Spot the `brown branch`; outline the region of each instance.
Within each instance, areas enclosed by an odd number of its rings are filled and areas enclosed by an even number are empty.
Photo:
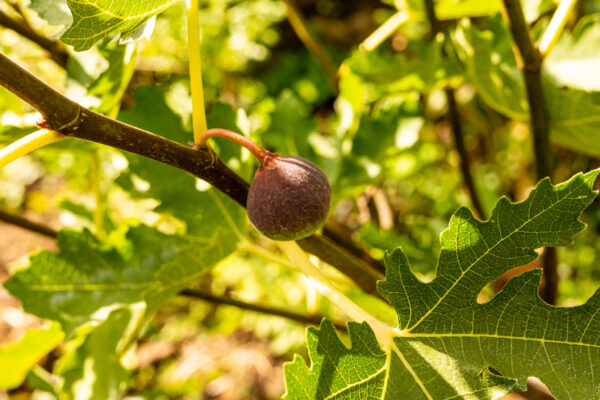
[[[472,205],[478,217],[483,220],[486,218],[474,180],[471,171],[471,161],[470,156],[465,146],[462,125],[455,97],[454,89],[446,87],[445,92],[448,104],[448,114],[452,129],[456,149],[460,157],[460,167],[465,185],[469,194]]]
[[[541,72],[542,68],[542,57],[531,38],[528,26],[525,20],[520,0],[503,0],[505,15],[512,35],[520,57],[520,67],[524,77],[530,117],[530,127],[533,137],[537,176],[538,180],[547,177],[552,178],[552,163],[549,136],[549,118],[545,101]],[[550,304],[556,304],[558,282],[556,249],[546,248],[543,257],[543,273],[545,284],[541,297]]]
[[[57,40],[50,39],[36,32],[24,21],[18,21],[10,17],[0,10],[0,26],[4,27],[13,31],[33,42],[48,52],[52,60],[64,69],[66,69],[70,56],[62,44]]]
[[[89,140],[153,159],[183,170],[206,181],[245,207],[249,185],[223,163],[209,147],[203,146],[198,148],[188,147],[138,128],[120,122],[89,110],[72,101],[37,78],[0,53],[0,84],[27,102],[39,111],[45,120],[41,125],[70,137]],[[324,236],[313,235],[298,242],[304,250],[314,254],[346,275],[366,292],[376,294],[376,280],[382,278],[380,274],[366,263]]]
[[[298,37],[307,48],[316,58],[321,65],[325,72],[333,89],[337,94],[338,88],[338,72],[335,64],[325,50],[323,46],[310,32],[307,26],[305,19],[296,4],[294,0],[281,0],[286,4],[288,20],[294,31]]]
[[[51,238],[56,239],[58,235],[56,231],[49,227],[29,220],[25,218],[5,212],[0,210],[0,221],[6,223],[28,230]]]
[[[185,296],[206,301],[217,304],[233,306],[241,309],[290,319],[304,324],[317,325],[321,323],[323,317],[303,314],[278,308],[261,306],[232,299],[228,297],[217,296],[197,290],[189,289],[185,289],[178,294]],[[337,329],[347,331],[346,325],[338,322],[333,322]]]
[[[462,123],[456,101],[454,90],[447,86],[445,93],[448,105],[448,115],[450,122],[455,146],[460,158],[460,167],[464,183],[467,189],[474,210],[478,217],[482,220],[486,218],[474,180],[470,169],[471,163],[470,156],[465,147]],[[441,24],[436,15],[433,0],[424,0],[426,12],[433,38],[442,31]]]

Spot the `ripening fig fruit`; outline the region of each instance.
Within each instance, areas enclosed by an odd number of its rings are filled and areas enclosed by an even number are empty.
[[[315,164],[304,158],[295,156],[282,156],[269,152],[240,134],[222,129],[212,129],[203,133],[200,138],[199,145],[204,145],[207,139],[211,137],[223,137],[236,142],[250,150],[259,161],[260,165],[250,186],[247,202],[247,210],[250,221],[259,232],[274,240],[297,240],[310,235],[322,227],[327,217],[330,205],[331,193],[330,185],[325,175]]]
[[[310,235],[322,227],[327,217],[330,205],[331,193],[330,185],[324,173],[314,164],[305,158],[294,156],[277,156],[272,159],[268,160],[259,167],[251,184],[248,196],[247,207],[249,219],[256,229],[269,238],[276,240],[296,240]]]

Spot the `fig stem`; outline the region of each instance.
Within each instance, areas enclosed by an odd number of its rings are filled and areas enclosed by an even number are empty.
[[[265,165],[265,163],[277,157],[279,155],[268,151],[241,134],[225,129],[216,128],[205,131],[200,137],[198,143],[200,145],[205,145],[208,139],[214,137],[222,137],[233,141],[241,145],[250,151],[257,159],[261,165]]]

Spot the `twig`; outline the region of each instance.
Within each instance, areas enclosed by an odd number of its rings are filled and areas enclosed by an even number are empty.
[[[446,87],[445,92],[448,104],[448,113],[452,129],[456,149],[460,157],[460,166],[464,182],[469,194],[472,205],[478,217],[483,220],[486,216],[478,194],[470,168],[471,164],[470,156],[465,146],[462,125],[455,97],[454,89]]]
[[[99,155],[99,151],[97,148],[92,151],[90,159],[90,182],[94,194],[95,204],[93,211],[93,220],[96,237],[102,240],[105,238],[105,234],[103,220],[103,207],[102,192],[100,184],[101,178],[101,172]]]
[[[261,306],[221,296],[217,296],[197,290],[191,289],[184,289],[178,294],[185,296],[206,301],[217,304],[233,306],[241,309],[290,319],[305,324],[319,325],[323,317],[303,314],[278,308]],[[337,329],[345,331],[348,329],[345,324],[338,322],[333,322]]]
[[[454,89],[447,87],[445,93],[448,105],[448,115],[452,129],[453,137],[456,149],[460,157],[460,167],[464,182],[470,197],[471,203],[477,216],[481,219],[486,218],[474,181],[470,168],[471,164],[470,156],[466,149],[464,142],[464,138],[461,120],[455,97]],[[427,17],[432,31],[432,38],[442,31],[441,25],[436,15],[433,0],[424,0]]]
[[[396,332],[392,327],[374,317],[359,306],[330,284],[326,277],[311,263],[306,255],[298,245],[292,241],[282,241],[276,242],[278,246],[290,259],[310,280],[321,294],[342,310],[344,313],[357,322],[367,322],[371,327],[381,346],[386,349],[392,344],[392,338]]]
[[[548,119],[541,76],[542,57],[532,41],[527,24],[524,17],[520,0],[503,0],[505,12],[509,27],[521,59],[521,67],[524,77],[529,105],[531,130],[534,138],[534,147],[536,162],[537,178],[541,179],[551,175],[551,168]]]
[[[430,25],[430,28],[432,35],[430,36],[435,37],[441,30],[441,26],[439,20],[435,11],[435,7],[433,1],[434,0],[424,0],[424,2],[427,18]]]
[[[310,32],[302,14],[293,0],[281,0],[286,4],[288,19],[294,31],[298,37],[317,59],[325,71],[331,85],[336,93],[338,90],[338,75],[337,68],[332,60],[325,50],[323,46]]]
[[[547,56],[556,43],[566,23],[569,16],[577,3],[577,0],[561,0],[554,14],[539,43],[539,51],[542,57]]]
[[[524,77],[529,108],[531,130],[533,137],[537,176],[538,180],[547,177],[552,178],[552,165],[549,135],[548,115],[545,100],[541,74],[542,56],[532,41],[527,24],[524,17],[522,8],[519,0],[503,0],[504,8],[509,27],[521,58],[520,66]],[[556,249],[546,248],[543,257],[543,274],[546,283],[541,297],[550,304],[555,304],[557,296],[558,279]]]
[[[359,45],[359,49],[368,52],[375,49],[403,24],[408,21],[410,15],[405,9],[394,14],[374,31]]]
[[[5,212],[0,210],[0,221],[13,225],[17,226],[22,228],[51,238],[56,239],[58,235],[56,231],[49,227],[29,220],[25,218],[11,214]]]
[[[228,168],[207,146],[189,147],[91,111],[70,100],[0,53],[0,84],[8,89],[37,109],[45,119],[45,123],[50,129],[57,130],[63,135],[96,142],[156,160],[188,172],[206,181],[245,208],[249,184]],[[361,259],[356,257],[326,237],[319,235],[313,235],[298,242],[303,249],[315,255],[334,267],[354,281],[363,290],[368,293],[376,294],[376,280],[383,276]]]
[[[33,42],[45,50],[50,54],[51,59],[64,69],[66,69],[70,57],[68,53],[60,42],[43,36],[36,32],[24,21],[18,21],[11,18],[0,10],[0,26],[10,29]]]

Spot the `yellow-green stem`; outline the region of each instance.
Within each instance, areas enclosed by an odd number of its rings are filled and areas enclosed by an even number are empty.
[[[559,4],[552,18],[539,43],[539,51],[542,57],[545,57],[551,50],[556,43],[565,25],[567,20],[577,1],[578,0],[562,0]]]
[[[29,153],[49,144],[56,142],[64,138],[64,136],[55,131],[43,129],[26,136],[16,141],[4,148],[0,150],[0,169],[15,160]]]
[[[193,113],[192,117],[193,121],[194,142],[198,144],[202,133],[207,130],[202,79],[202,73],[200,49],[200,32],[198,12],[198,0],[187,0],[188,11],[187,15],[188,21],[188,47],[189,59],[190,79]]]
[[[98,152],[98,148],[91,154],[90,167],[90,177],[95,199],[95,207],[93,213],[93,219],[96,236],[101,240],[104,238],[103,218],[102,195],[100,185],[101,176],[100,171],[100,162]]]
[[[375,49],[403,24],[409,20],[409,12],[404,10],[398,12],[393,15],[374,31],[360,44],[359,49],[369,52]]]
[[[280,248],[290,259],[312,282],[319,292],[337,306],[352,319],[357,322],[367,322],[373,330],[383,348],[387,348],[391,345],[393,336],[400,334],[383,322],[377,319],[361,308],[337,289],[333,287],[321,271],[312,264],[302,249],[293,241],[278,241],[277,244]]]
[[[238,250],[245,251],[253,254],[264,259],[264,260],[276,263],[300,273],[302,272],[297,266],[289,261],[289,260],[282,257],[265,248],[255,244],[247,240],[243,240],[238,246]],[[324,273],[324,274],[329,281],[339,285],[352,286],[356,286],[355,283],[344,275],[336,275]]]

